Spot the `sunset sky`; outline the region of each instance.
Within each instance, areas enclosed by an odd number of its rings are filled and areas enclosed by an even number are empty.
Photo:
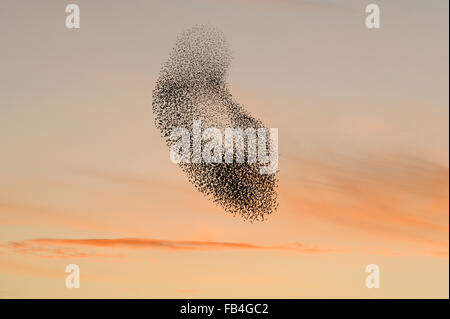
[[[448,1],[275,0],[67,1],[2,0],[0,4],[0,195],[0,298],[401,298],[449,298],[449,80]],[[179,33],[199,23],[215,26],[225,34],[233,54],[228,80],[232,96],[256,117],[279,131],[279,209],[264,222],[250,223],[229,214],[195,190],[178,167],[170,161],[169,151],[154,124],[151,95],[162,64],[166,61]],[[371,31],[364,26],[365,6],[372,1],[381,7],[381,29]],[[81,29],[71,31],[65,27],[65,5],[76,2],[81,10]],[[80,265],[82,286],[78,289],[65,288],[66,264]],[[368,289],[365,285],[367,264],[380,266],[380,289]]]

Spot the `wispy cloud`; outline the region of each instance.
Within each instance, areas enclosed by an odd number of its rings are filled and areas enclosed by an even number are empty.
[[[326,253],[339,252],[343,250],[335,248],[329,248],[296,243],[277,245],[261,245],[249,243],[237,242],[194,241],[187,241],[135,238],[99,239],[68,239],[46,238],[39,238],[30,240],[10,242],[2,246],[5,248],[9,248],[18,253],[29,254],[44,257],[69,258],[102,257],[112,256],[108,254],[100,254],[83,252],[83,248],[113,248],[126,250],[135,249],[159,249],[173,251],[211,251],[234,250],[244,250],[289,251],[304,254]],[[113,255],[116,257],[120,257],[124,255]]]
[[[308,255],[315,254],[338,253],[355,253],[386,256],[423,255],[438,257],[448,258],[448,249],[426,250],[417,250],[409,253],[387,249],[373,249],[369,248],[365,249],[349,249],[334,247],[327,247],[297,243],[299,242],[276,245],[265,245],[243,242],[194,241],[184,240],[168,240],[158,239],[136,238],[92,239],[37,238],[28,240],[10,242],[0,245],[0,248],[8,249],[20,254],[43,258],[58,258],[65,259],[69,258],[73,259],[82,258],[115,258],[123,259],[133,252],[151,250],[163,250],[175,252],[188,251],[202,251],[209,252],[232,251],[266,251],[290,252],[296,254],[304,254]],[[114,249],[114,253],[110,252]]]
[[[345,225],[356,230],[364,229],[367,233],[393,240],[426,245],[430,250],[448,251],[449,168],[445,166],[412,156],[387,154],[381,155],[354,156],[333,154],[328,154],[321,159],[290,159],[290,165],[297,166],[303,175],[297,179],[291,175],[285,193],[291,207],[297,211],[306,213],[323,221]]]
[[[125,254],[98,253],[96,252],[84,252],[75,247],[69,247],[62,245],[54,246],[56,245],[42,245],[31,243],[34,241],[24,241],[20,242],[12,242],[4,245],[0,245],[0,247],[13,249],[14,251],[24,255],[28,255],[45,258],[59,258],[63,259],[84,258],[107,258],[112,257],[117,258],[121,258],[125,257]]]

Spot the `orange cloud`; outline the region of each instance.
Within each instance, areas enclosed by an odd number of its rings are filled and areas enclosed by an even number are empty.
[[[109,257],[122,258],[126,256],[123,254],[103,254],[92,252],[83,252],[79,251],[79,249],[71,247],[65,247],[49,245],[37,245],[30,243],[32,242],[25,241],[21,242],[12,242],[8,244],[4,245],[0,245],[0,247],[6,248],[10,248],[19,253],[44,258],[62,258],[60,259],[87,258],[97,257],[102,258]]]
[[[98,257],[112,257],[109,254],[105,255],[93,253],[88,253],[80,252],[81,247],[96,248],[143,249],[161,249],[175,251],[207,251],[230,250],[262,250],[289,251],[306,254],[340,252],[340,249],[306,245],[297,243],[267,246],[248,243],[217,242],[211,241],[184,241],[136,238],[100,239],[67,239],[45,238],[41,238],[17,242],[11,242],[2,246],[13,250],[19,253],[30,254],[42,257],[73,258]],[[113,255],[113,257],[123,257],[123,255]]]
[[[294,211],[309,215],[323,222],[345,225],[354,230],[363,230],[369,235],[397,241],[398,240],[415,245],[419,243],[428,247],[429,251],[439,251],[448,254],[449,168],[442,165],[411,156],[387,155],[353,157],[333,154],[327,154],[323,160],[308,160],[299,158],[291,160],[286,164],[298,167],[302,175],[297,177],[289,176],[282,194],[290,208]]]

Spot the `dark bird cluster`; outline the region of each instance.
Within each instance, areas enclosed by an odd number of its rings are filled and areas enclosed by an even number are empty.
[[[169,59],[163,64],[154,90],[152,107],[155,115],[155,123],[169,147],[173,145],[170,135],[173,129],[181,127],[189,129],[192,136],[192,124],[194,120],[201,120],[201,128],[215,127],[223,130],[228,127],[235,128],[246,128],[251,127],[256,130],[265,127],[261,121],[253,117],[239,104],[233,99],[226,82],[227,71],[231,61],[231,53],[227,42],[221,32],[212,27],[203,25],[194,27],[182,33],[177,39],[173,50],[170,54]],[[248,163],[195,163],[191,162],[178,164],[186,174],[190,182],[202,193],[229,212],[251,221],[262,220],[277,209],[277,195],[276,190],[278,181],[275,174],[260,174],[258,164]]]

